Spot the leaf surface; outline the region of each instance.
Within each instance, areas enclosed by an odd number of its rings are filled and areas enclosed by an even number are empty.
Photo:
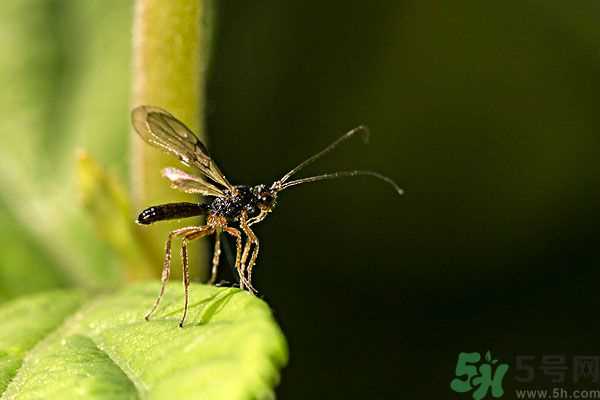
[[[79,293],[63,291],[48,292],[10,302],[0,307],[0,387],[1,399],[84,399],[258,399],[274,397],[273,388],[279,380],[279,370],[287,362],[287,348],[285,340],[266,303],[244,291],[196,284],[190,287],[190,307],[185,328],[177,327],[183,304],[183,291],[178,283],[170,285],[154,318],[147,323],[142,317],[154,300],[159,287],[159,283],[147,283],[128,287],[116,293],[85,300]]]

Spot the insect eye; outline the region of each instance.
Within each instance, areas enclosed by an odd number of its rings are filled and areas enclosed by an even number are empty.
[[[272,195],[268,192],[263,192],[259,194],[259,198],[262,203],[270,203],[272,200]]]

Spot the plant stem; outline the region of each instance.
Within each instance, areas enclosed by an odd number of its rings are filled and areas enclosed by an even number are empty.
[[[210,33],[207,28],[209,0],[181,0],[175,1],[153,0],[137,0],[135,4],[133,41],[133,94],[132,107],[145,104],[164,108],[186,124],[204,140],[204,94],[208,55],[208,37]],[[163,167],[175,164],[175,159],[142,142],[132,130],[132,159],[131,174],[134,206],[139,209],[155,204],[185,200],[190,201],[189,196],[175,192],[161,176],[160,171]],[[162,251],[164,241],[173,224],[164,223],[147,230],[152,247],[157,250],[157,256]],[[201,261],[196,251],[192,256],[195,263]],[[190,221],[193,225],[199,221]]]

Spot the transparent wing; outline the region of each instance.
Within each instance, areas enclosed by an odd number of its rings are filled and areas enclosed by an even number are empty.
[[[233,191],[233,187],[225,177],[210,157],[208,151],[204,145],[190,129],[168,112],[157,107],[147,106],[140,106],[133,109],[132,114],[132,123],[139,136],[148,143],[177,157],[183,164],[198,168],[202,173],[215,182]]]
[[[189,174],[176,168],[166,168],[162,170],[162,175],[171,182],[171,187],[187,193],[197,193],[206,196],[222,197],[226,195],[216,186],[206,181],[200,177]]]

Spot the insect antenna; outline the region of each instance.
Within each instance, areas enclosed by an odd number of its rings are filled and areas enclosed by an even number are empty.
[[[361,176],[371,176],[381,180],[387,183],[393,187],[399,195],[402,195],[404,192],[392,179],[388,177],[373,171],[363,170],[353,170],[351,171],[342,171],[324,174],[316,176],[298,179],[287,182],[280,186],[279,190],[283,190],[290,187],[306,183],[340,178],[344,177]]]
[[[368,143],[369,136],[370,132],[367,126],[361,125],[349,131],[330,144],[322,150],[302,162],[286,174],[272,185],[272,190],[280,191],[290,187],[305,183],[335,179],[344,177],[361,176],[371,176],[381,180],[389,184],[402,196],[403,190],[390,178],[373,171],[363,170],[342,171],[330,173],[294,180],[287,182],[291,177],[299,171],[316,161],[333,150],[341,144],[357,134],[362,134],[365,142]]]
[[[311,164],[317,160],[333,150],[338,146],[349,139],[355,135],[359,133],[363,134],[365,143],[367,144],[370,132],[367,126],[361,125],[349,131],[333,142],[324,149],[312,156],[307,159],[298,165],[281,178],[278,182],[282,185],[293,175],[302,169]]]

